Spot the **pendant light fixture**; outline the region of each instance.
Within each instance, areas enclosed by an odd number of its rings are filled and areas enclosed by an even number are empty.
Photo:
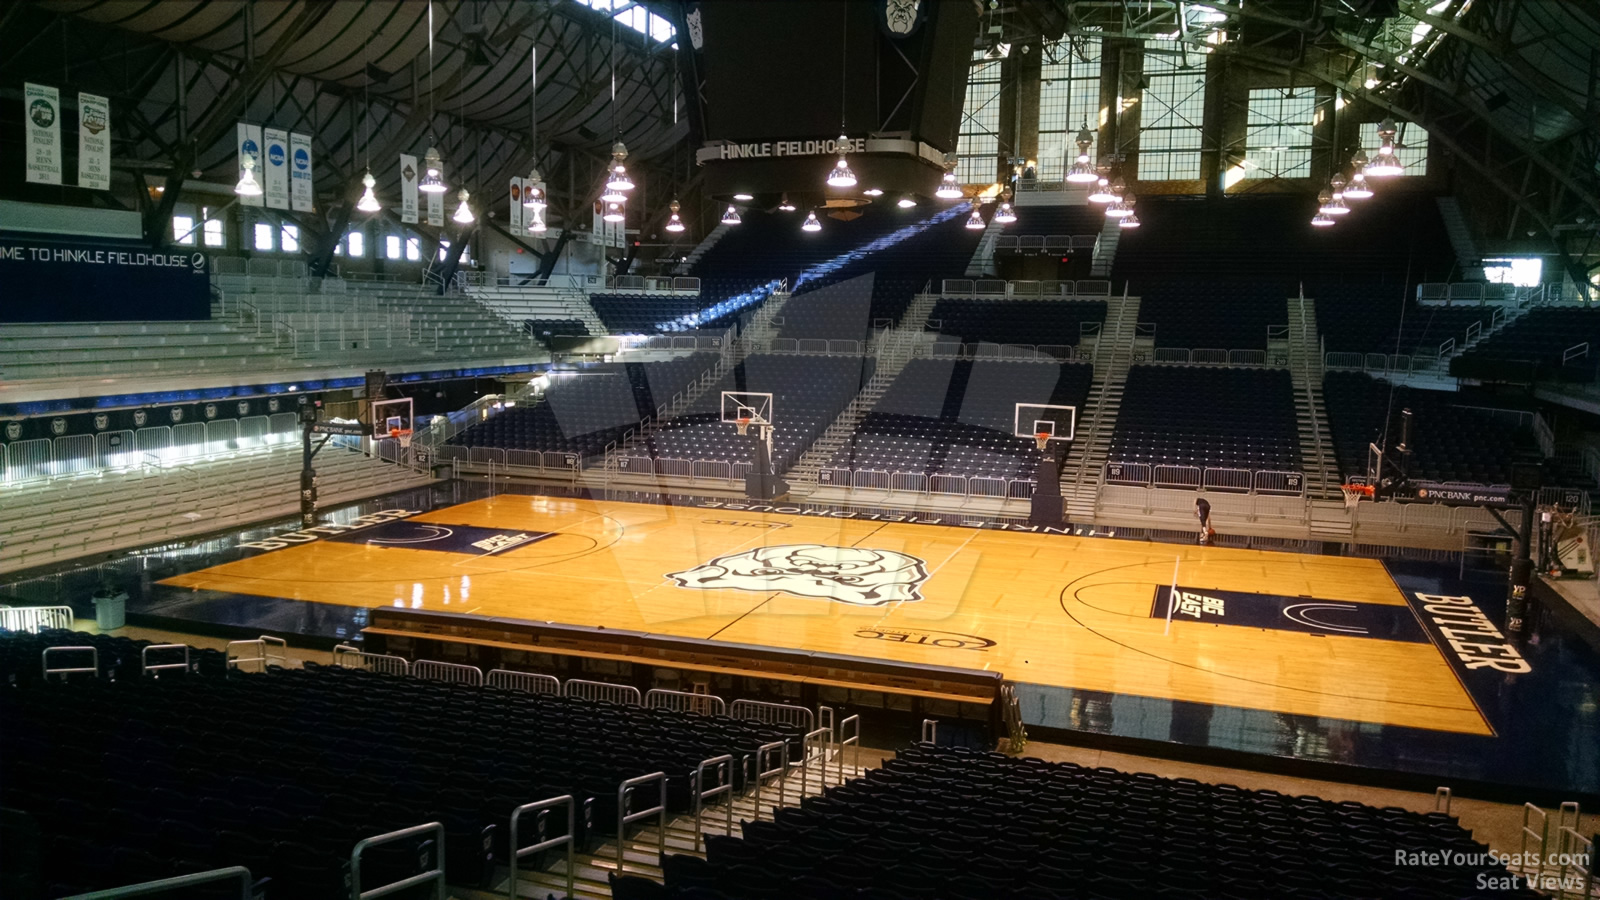
[[[625,202],[627,193],[636,186],[626,171],[625,162],[629,155],[628,150],[621,138],[617,93],[617,76],[616,49],[618,20],[613,17],[611,44],[611,101],[614,131],[616,139],[611,149],[611,159],[605,193],[601,199],[608,204],[621,204]],[[607,216],[611,212],[608,205]]]
[[[1351,200],[1360,200],[1367,199],[1373,196],[1373,192],[1366,179],[1365,173],[1358,167],[1353,173],[1344,191],[1344,198]],[[1357,155],[1364,159],[1364,155]]]
[[[973,230],[977,230],[985,228],[986,224],[982,218],[978,204],[975,201],[971,206],[970,214],[965,224],[965,228]]]
[[[1123,218],[1133,215],[1133,196],[1119,190],[1115,199],[1107,205],[1105,216],[1112,218]]]
[[[1109,203],[1116,199],[1116,195],[1112,192],[1110,180],[1104,175],[1098,175],[1096,186],[1087,197],[1088,201],[1099,204]]]
[[[897,201],[897,205],[903,209],[908,209],[916,207],[918,205],[916,200],[909,196],[903,196]]]
[[[1140,227],[1140,222],[1135,212],[1118,220],[1118,227],[1124,229],[1134,229]]]
[[[667,232],[680,233],[684,231],[685,227],[679,214],[680,204],[675,197],[669,204],[670,215],[668,221],[664,227]]]
[[[375,194],[375,179],[370,170],[370,76],[364,75],[364,83],[363,87],[364,99],[363,122],[364,130],[363,146],[365,170],[361,180],[365,190],[354,208],[365,213],[373,213],[381,211],[382,207]],[[364,73],[368,57],[368,43],[364,40],[363,49]]]
[[[459,205],[452,217],[454,221],[463,225],[470,224],[475,221],[475,217],[468,204],[469,193],[464,187],[458,191]]]
[[[1365,168],[1365,174],[1369,177],[1388,177],[1403,174],[1403,165],[1397,157],[1395,140],[1398,130],[1392,118],[1387,117],[1379,124],[1377,132],[1381,142],[1371,162]]]
[[[873,197],[883,196],[884,192],[881,188],[867,188],[862,192],[864,196]]]
[[[1313,218],[1310,224],[1315,227],[1323,228],[1331,226],[1335,224],[1336,220],[1332,217],[1324,213],[1319,212]]]
[[[723,225],[735,226],[741,224],[742,220],[737,210],[734,206],[730,205],[722,216],[721,221]]]
[[[523,207],[536,213],[527,227],[529,231],[545,231],[542,215],[537,214],[546,206],[545,187],[536,161],[524,181]],[[537,84],[537,46],[530,51],[530,108],[532,147],[537,161],[538,149]]]
[[[802,231],[814,233],[822,230],[822,226],[814,210],[808,212],[808,214],[804,222],[801,227]]]
[[[960,199],[963,194],[961,187],[954,172],[948,169],[943,176],[939,186],[935,192],[935,196],[941,199]]]
[[[1075,140],[1078,150],[1075,160],[1065,176],[1065,180],[1072,183],[1089,183],[1097,181],[1099,176],[1095,168],[1090,161],[1089,148],[1093,140],[1085,122],[1084,127],[1077,133]]]
[[[1017,216],[1012,205],[1009,201],[1009,192],[1003,195],[1000,203],[992,217],[992,221],[1003,225],[1007,225],[1017,221]]]
[[[827,186],[838,188],[849,188],[857,185],[857,178],[849,166],[846,158],[849,140],[846,134],[847,68],[848,4],[842,4],[843,12],[841,35],[841,133],[837,147],[839,157],[826,179]]]
[[[826,182],[830,187],[841,188],[854,187],[857,183],[856,176],[850,168],[847,161],[846,152],[843,148],[848,146],[848,137],[842,134],[839,139],[840,155],[829,175]]]
[[[373,213],[381,211],[382,207],[375,195],[375,178],[368,169],[363,175],[362,182],[365,187],[364,193],[356,205],[357,210],[367,213]]]
[[[616,223],[624,221],[626,217],[624,203],[620,201],[607,201],[605,205],[605,209],[602,217],[603,221]]]
[[[1341,174],[1335,174],[1330,181],[1329,188],[1331,196],[1331,203],[1320,210],[1332,216],[1341,216],[1351,212],[1344,202],[1346,183]]]
[[[254,177],[253,172],[256,165],[256,154],[247,154],[242,157],[242,174],[233,191],[238,195],[244,197],[260,196],[263,192],[261,185]]]
[[[429,115],[430,131],[428,137],[428,146],[424,155],[424,173],[418,181],[417,190],[426,193],[443,193],[447,191],[447,186],[442,178],[442,158],[436,146],[436,139],[431,127],[435,118],[434,97],[434,28],[432,0],[429,1],[427,9],[428,15],[429,89]]]
[[[784,193],[777,208],[779,211],[790,212],[796,211],[796,207],[789,199],[786,193]]]

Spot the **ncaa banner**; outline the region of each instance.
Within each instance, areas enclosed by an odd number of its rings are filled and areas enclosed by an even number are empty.
[[[26,182],[61,185],[62,181],[62,170],[59,114],[60,110],[59,93],[55,87],[25,83],[24,110],[26,133]]]
[[[430,226],[442,227],[444,223],[444,200],[445,194],[441,192],[428,192],[426,198],[426,221]],[[441,164],[440,173],[441,180],[445,174]]]
[[[291,188],[291,208],[296,211],[309,212],[314,210],[312,169],[313,163],[311,137],[291,132],[289,136]]]
[[[417,159],[414,155],[400,154],[401,196],[401,222],[408,224],[417,224],[418,218]]]
[[[267,127],[264,131],[265,161],[265,173],[263,185],[265,192],[265,203],[268,208],[281,209],[289,209],[288,135],[286,131]]]
[[[109,101],[105,97],[79,92],[79,128],[78,183],[80,187],[98,190],[110,190]]]
[[[523,178],[514,176],[510,179],[509,202],[509,229],[511,234],[515,236],[525,235],[522,199]]]
[[[254,177],[259,185],[264,177],[265,160],[262,151],[262,130],[260,126],[239,122],[237,126],[238,168],[238,177],[242,180],[245,170],[245,158],[254,159]],[[263,195],[257,194],[252,196],[239,195],[238,200],[241,206],[260,207],[264,205]]]

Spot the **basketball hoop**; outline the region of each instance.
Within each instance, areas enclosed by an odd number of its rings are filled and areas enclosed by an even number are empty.
[[[1049,440],[1054,436],[1049,432],[1041,431],[1035,433],[1034,437],[1037,450],[1043,451]]]
[[[736,419],[737,433],[742,436],[747,434],[748,427],[751,421],[750,417],[740,417]]]
[[[409,429],[391,428],[389,431],[389,437],[398,441],[401,447],[409,448],[413,432]]]
[[[1354,509],[1363,497],[1372,498],[1375,489],[1369,485],[1349,484],[1340,485],[1347,509]]]

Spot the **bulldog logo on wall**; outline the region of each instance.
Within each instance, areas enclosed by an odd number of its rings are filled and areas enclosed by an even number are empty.
[[[922,15],[921,0],[882,0],[880,7],[880,24],[886,34],[892,38],[905,38],[918,29],[926,16]]]
[[[11,421],[6,423],[5,428],[6,437],[8,441],[15,441],[20,439],[22,434],[22,423],[17,421]]]
[[[109,416],[106,414],[95,414],[93,418],[93,425],[96,431],[104,431],[109,425]]]
[[[148,415],[147,410],[136,410],[133,414],[133,420],[136,427],[141,428],[145,426],[148,419]]]
[[[811,544],[795,544],[760,548],[714,559],[696,568],[666,575],[680,587],[704,590],[739,590],[755,592],[780,592],[862,606],[877,606],[896,601],[921,601],[920,587],[929,577],[925,561],[896,551]]]

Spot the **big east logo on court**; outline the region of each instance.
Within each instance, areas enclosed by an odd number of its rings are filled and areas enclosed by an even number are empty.
[[[895,551],[807,544],[765,547],[714,559],[693,569],[668,574],[680,587],[705,590],[731,589],[758,592],[780,591],[791,594],[865,606],[883,605],[894,601],[920,601],[919,586],[929,577],[924,560]]]

